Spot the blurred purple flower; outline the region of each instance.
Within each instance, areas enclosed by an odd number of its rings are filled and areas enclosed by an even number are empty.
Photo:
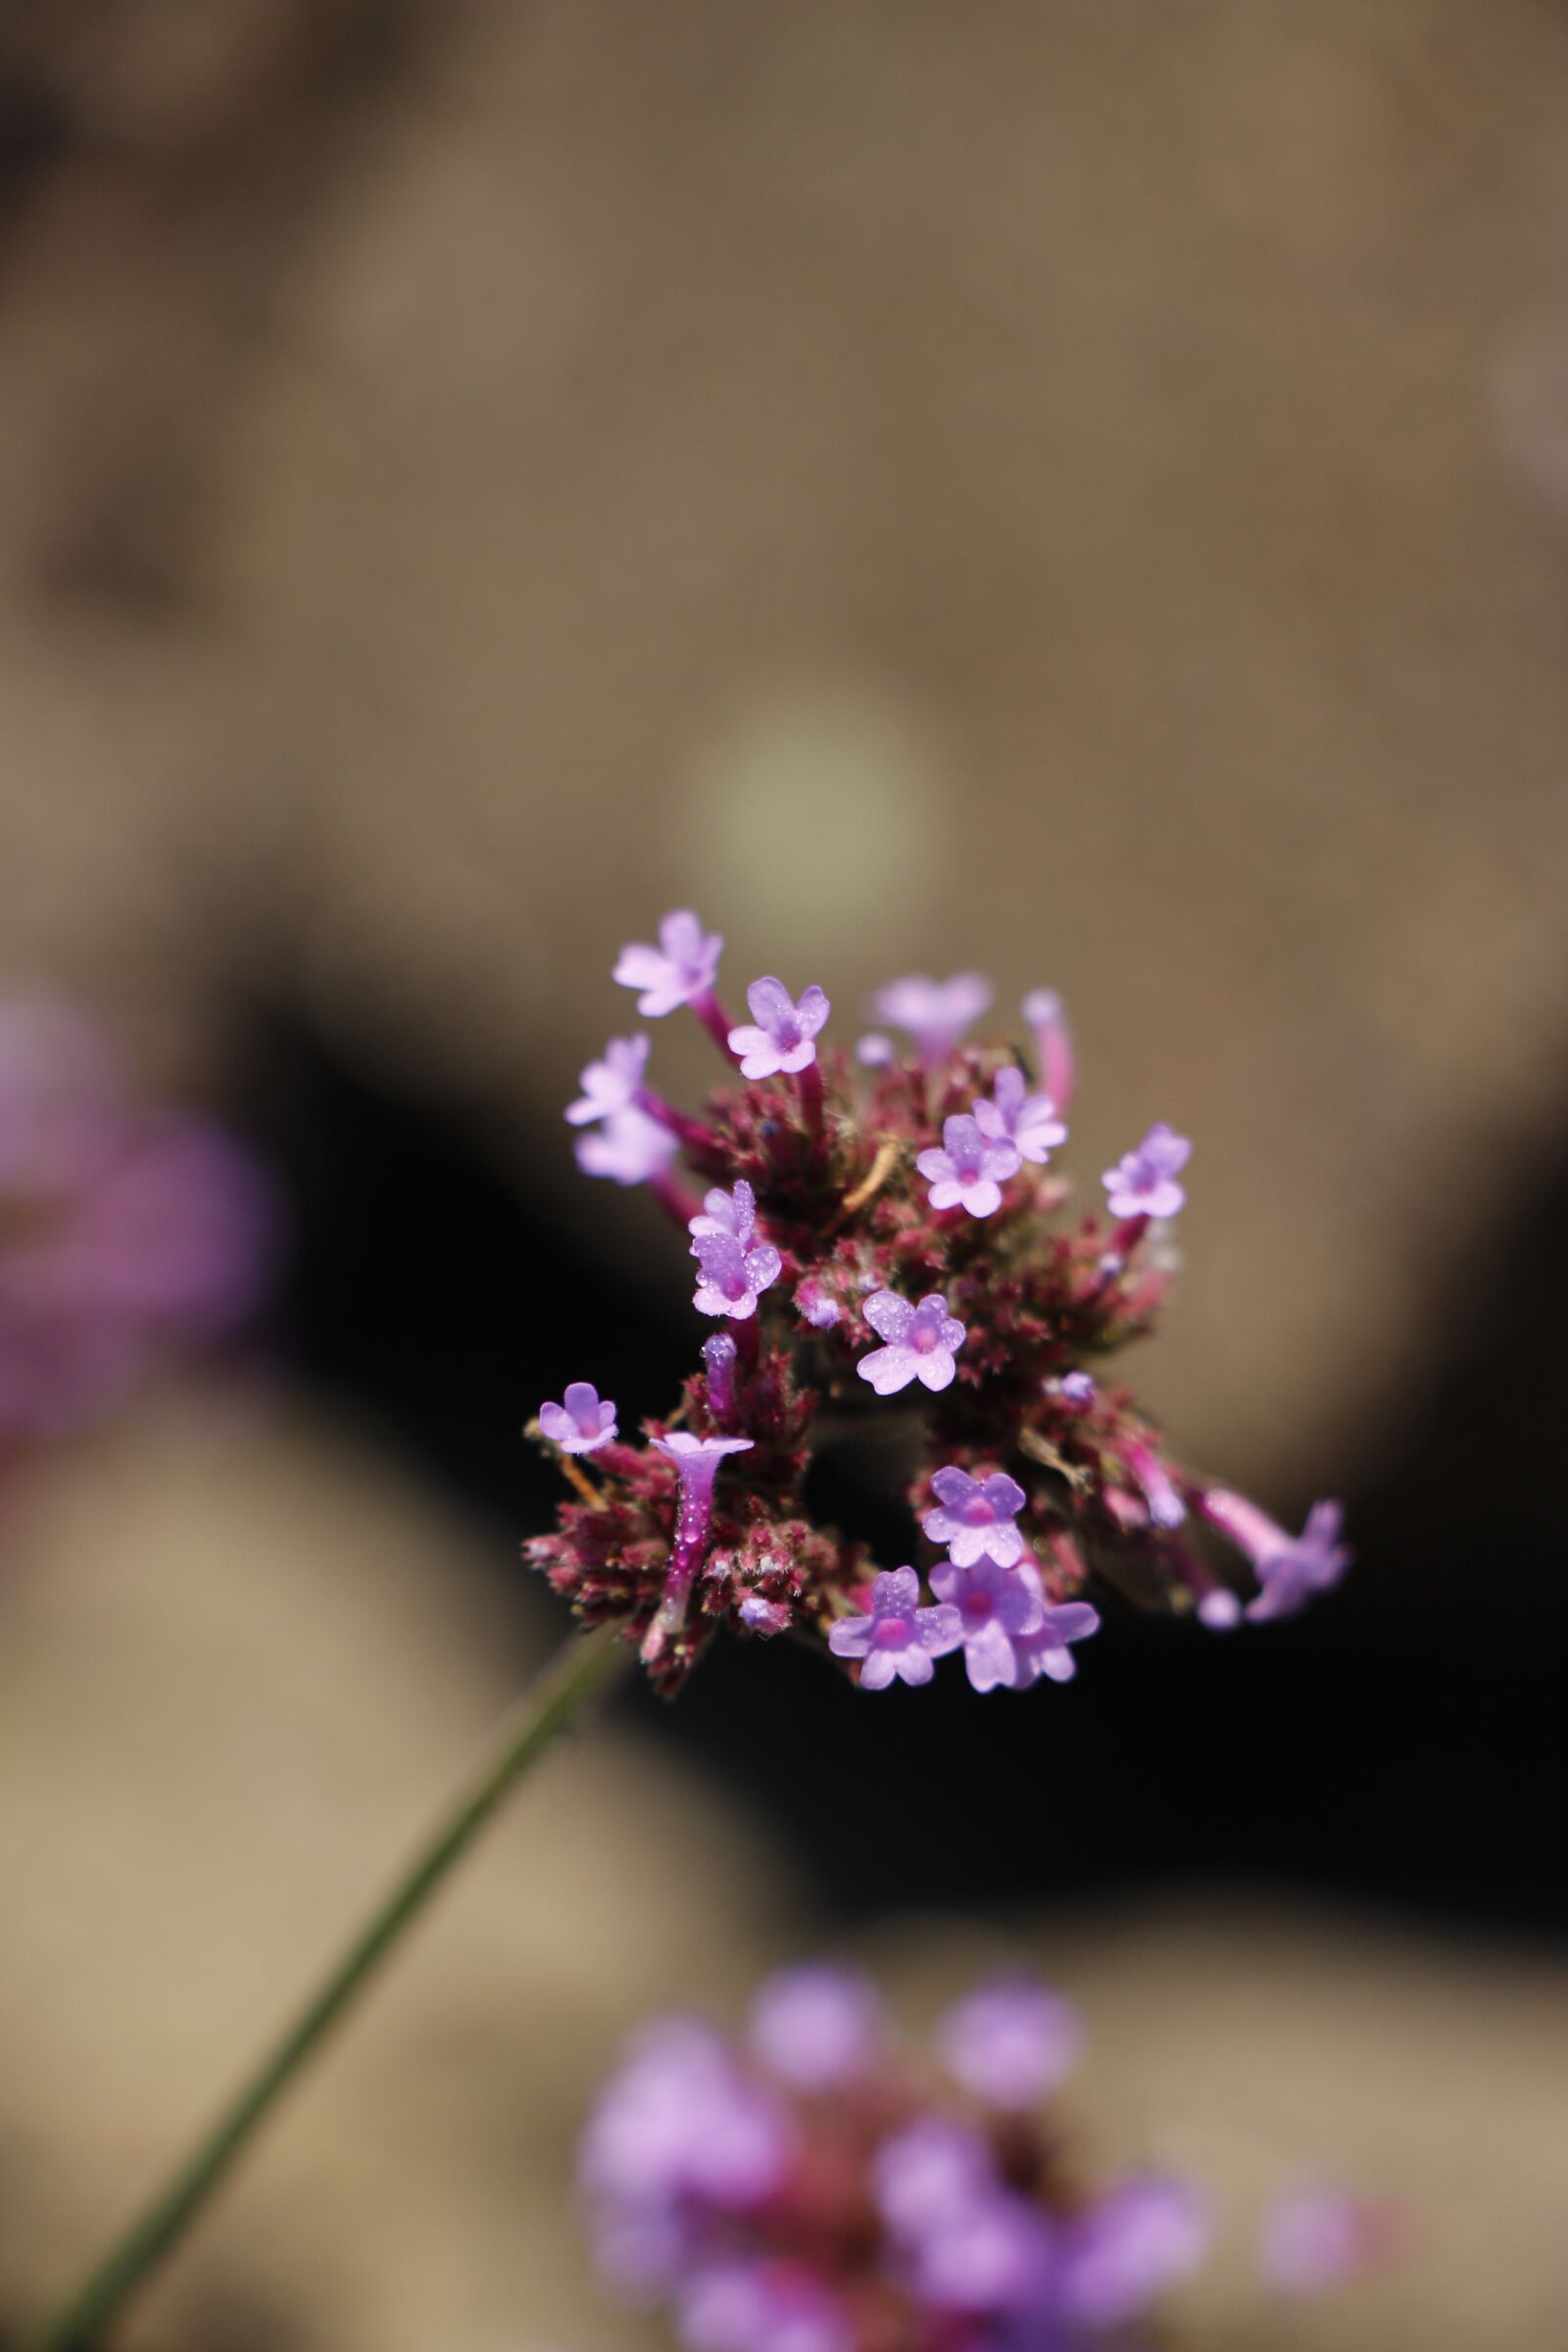
[[[820,1964],[804,1966],[775,1975],[763,1984],[754,2001],[750,2023],[750,2046],[771,2073],[801,2091],[821,2092],[853,2082],[864,2074],[877,2053],[882,2028],[882,2006],[874,1985],[858,1974]]]
[[[856,2336],[840,2300],[827,2285],[802,2267],[764,2260],[741,2261],[732,2259],[699,2270],[680,2298],[677,2329],[688,2352],[855,2352]]]
[[[925,975],[909,975],[887,984],[871,999],[870,1009],[875,1019],[906,1030],[913,1037],[920,1061],[928,1067],[946,1056],[993,1001],[994,988],[982,975],[967,972],[940,982]]]
[[[1205,1491],[1200,1499],[1201,1515],[1251,1560],[1261,1589],[1246,1609],[1250,1621],[1264,1622],[1293,1616],[1319,1594],[1339,1585],[1350,1563],[1351,1552],[1339,1542],[1343,1513],[1338,1501],[1320,1500],[1312,1505],[1300,1535],[1293,1538],[1251,1500],[1216,1486]]]
[[[1060,997],[1054,991],[1042,989],[1031,992],[1023,1001],[1020,1011],[1034,1034],[1041,1086],[1058,1114],[1064,1116],[1069,1109],[1075,1087],[1075,1055]]]
[[[1075,2217],[1066,2230],[1058,2293],[1066,2315],[1098,2331],[1133,2318],[1199,2266],[1207,2252],[1211,2232],[1206,2202],[1191,2183],[1177,2177],[1150,2175],[1126,2180]]]
[[[1278,2293],[1305,2297],[1346,2283],[1387,2260],[1398,2236],[1398,2216],[1392,2204],[1358,2195],[1332,2183],[1302,2182],[1281,2193],[1265,2212],[1260,2230],[1257,2260],[1261,2278]]]
[[[574,1149],[577,1164],[584,1173],[630,1187],[662,1176],[681,1148],[677,1137],[663,1124],[634,1105],[609,1114],[602,1125],[578,1137]]]
[[[106,1041],[83,1016],[61,1004],[36,999],[0,1006],[0,1438],[52,1434],[112,1412],[160,1361],[226,1334],[254,1309],[275,1254],[280,1220],[272,1191],[248,1155],[217,1128],[183,1113],[146,1109],[129,1098]]]
[[[982,2132],[965,2121],[936,2113],[922,2113],[881,2142],[872,2159],[872,2185],[879,2211],[889,2230],[905,2243],[914,2243],[941,2228],[951,2214],[968,2208],[996,2191],[998,2183],[990,2146]]]
[[[659,946],[634,942],[622,948],[612,976],[618,984],[642,991],[636,1009],[646,1018],[662,1017],[707,994],[712,987],[723,946],[722,936],[705,934],[698,916],[690,908],[672,911],[661,921]]]
[[[990,2106],[1004,2111],[1034,2107],[1055,2092],[1075,2065],[1084,2036],[1077,2009],[1034,1979],[1009,1974],[979,1986],[949,2011],[937,2028],[937,2046],[948,2071],[964,2089]]]
[[[608,1042],[603,1057],[586,1065],[580,1074],[581,1096],[568,1105],[564,1115],[569,1124],[581,1125],[600,1120],[634,1104],[641,1087],[650,1050],[648,1037],[639,1034],[626,1038],[613,1038]]]
[[[1178,1213],[1186,1201],[1185,1189],[1175,1180],[1191,1156],[1192,1143],[1161,1121],[1151,1128],[1140,1145],[1103,1175],[1110,1212],[1117,1218],[1145,1217],[1169,1218]]]

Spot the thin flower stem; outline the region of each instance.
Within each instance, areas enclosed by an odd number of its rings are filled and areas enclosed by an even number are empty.
[[[18,2352],[83,2352],[103,2344],[128,2299],[177,2244],[220,2186],[274,2105],[357,1998],[513,1788],[592,1697],[629,1662],[632,1652],[609,1630],[570,1640],[514,1703],[486,1753],[458,1790],[407,1867],[368,1917],[240,2089],[139,2215],[49,2320],[21,2341]]]

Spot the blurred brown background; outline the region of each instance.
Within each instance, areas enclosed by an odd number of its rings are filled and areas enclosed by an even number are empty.
[[[1560,1536],[1521,1538],[1508,1497],[1561,1462],[1544,1345],[1495,1431],[1465,1420],[1465,1365],[1510,1265],[1521,1329],[1563,1153],[1568,542],[1564,530],[1567,29],[1545,0],[810,1],[795,6],[62,0],[0,15],[0,670],[9,756],[0,808],[0,951],[11,975],[64,977],[114,1008],[154,1069],[219,1093],[330,1162],[337,1131],[278,1070],[277,1026],[390,1111],[386,1135],[459,1131],[534,1249],[610,1253],[648,1332],[679,1306],[681,1267],[636,1202],[579,1188],[557,1112],[578,1065],[628,1010],[606,977],[616,945],[689,899],[730,936],[730,971],[822,980],[845,1022],[890,971],[984,965],[1006,1005],[1042,981],[1068,995],[1084,1065],[1073,1164],[1087,1178],[1159,1115],[1197,1136],[1186,1286],[1143,1378],[1189,1452],[1270,1494],[1377,1489],[1384,1532],[1411,1523],[1396,1465],[1458,1470],[1479,1541],[1461,1585],[1417,1542],[1363,1544],[1358,1655],[1478,1601],[1525,1652],[1556,1631]],[[16,1915],[0,1964],[0,2282],[20,2309],[107,2223],[302,1975],[551,1621],[469,1552],[507,1556],[364,1380],[297,1381],[284,1338],[274,1406],[190,1407],[59,1466],[15,1512],[0,1665],[0,1847]],[[761,1958],[811,1935],[807,1894],[747,1810],[640,1731],[553,1767],[552,1806],[530,1804],[144,2322],[147,2342],[432,2346],[619,2340],[561,2243],[562,2148],[616,2028],[652,2000],[734,1998]],[[1558,2214],[1568,2166],[1538,2102],[1568,2087],[1568,2035],[1555,1963],[1193,1900],[1140,1932],[1091,1914],[1026,1935],[1093,1998],[1125,2136],[1229,2134],[1410,2192],[1438,2217],[1427,2259],[1351,2310],[1260,2323],[1238,2283],[1205,2341],[1539,2345],[1568,2324]],[[478,1286],[470,1321],[424,1337],[432,1388],[469,1346],[527,1356]],[[319,1331],[340,1233],[322,1226],[292,1327]],[[703,1044],[657,1035],[672,1084],[701,1079]],[[1349,1633],[1321,1635],[1326,1743]],[[508,1442],[539,1392],[500,1396]]]

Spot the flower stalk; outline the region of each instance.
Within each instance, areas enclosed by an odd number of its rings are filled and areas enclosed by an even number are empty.
[[[508,1711],[497,1736],[387,1892],[369,1913],[260,2063],[147,2205],[52,2316],[22,2340],[18,2352],[85,2352],[102,2345],[131,2297],[177,2245],[222,2183],[277,2102],[341,2021],[516,1785],[591,1700],[630,1662],[631,1652],[606,1630],[570,1640]]]

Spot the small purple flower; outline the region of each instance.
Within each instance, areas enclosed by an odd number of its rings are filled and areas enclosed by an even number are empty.
[[[724,1234],[745,1246],[752,1242],[756,1228],[755,1194],[752,1185],[740,1178],[729,1194],[715,1187],[705,1195],[703,1212],[688,1221],[689,1232],[696,1237]]]
[[[719,1462],[727,1454],[752,1448],[754,1441],[748,1438],[712,1436],[699,1438],[685,1431],[672,1431],[666,1437],[653,1439],[651,1443],[676,1462],[684,1491],[710,1496]]]
[[[1118,1218],[1144,1217],[1168,1218],[1178,1213],[1186,1201],[1185,1189],[1175,1180],[1191,1156],[1191,1142],[1161,1121],[1151,1128],[1141,1144],[1103,1175],[1111,1214]]]
[[[1084,1410],[1094,1403],[1097,1393],[1097,1386],[1093,1376],[1079,1368],[1062,1375],[1056,1387],[1057,1396],[1076,1411]]]
[[[583,1172],[630,1187],[662,1176],[681,1147],[668,1128],[634,1105],[607,1115],[602,1126],[580,1136],[574,1146],[577,1164]]]
[[[991,1100],[979,1100],[974,1105],[974,1118],[987,1139],[1011,1141],[1024,1160],[1043,1165],[1049,1160],[1051,1151],[1066,1141],[1067,1128],[1057,1115],[1052,1099],[1045,1093],[1028,1094],[1023,1073],[1012,1064],[998,1071]]]
[[[1072,2220],[1062,2251],[1058,2293],[1068,2316],[1096,2330],[1118,2327],[1198,2267],[1207,2250],[1211,2230],[1206,2205],[1192,2183],[1176,2177],[1149,2175],[1126,2180]]]
[[[650,1050],[648,1037],[641,1034],[610,1040],[602,1059],[590,1062],[580,1073],[581,1096],[567,1107],[564,1115],[568,1123],[578,1126],[604,1119],[634,1104],[641,1087]]]
[[[563,1403],[545,1402],[539,1409],[539,1424],[545,1436],[568,1454],[589,1453],[617,1434],[616,1407],[612,1399],[601,1400],[594,1385],[576,1381],[564,1388]]]
[[[721,2036],[689,2020],[668,2018],[644,2027],[602,2095],[584,2137],[580,2160],[581,2180],[589,2195],[613,2207],[646,2208],[692,2198],[731,2213],[754,2207],[776,2188],[794,2152],[795,2133],[788,2113],[768,2088],[741,2074]]]
[[[759,1295],[777,1280],[782,1264],[778,1250],[764,1243],[747,1250],[729,1234],[713,1233],[701,1236],[691,1244],[692,1253],[699,1260],[700,1278],[693,1298],[698,1311],[744,1320],[756,1314]]]
[[[620,985],[641,990],[637,1009],[646,1018],[662,1017],[707,994],[712,988],[723,945],[721,935],[706,935],[695,912],[683,908],[667,914],[660,925],[660,944],[632,943],[622,948],[612,977]]]
[[[1333,2184],[1308,2182],[1296,2185],[1279,2195],[1262,2217],[1257,2257],[1260,2276],[1278,2293],[1298,2296],[1311,2295],[1346,2283],[1388,2259],[1398,2233],[1396,2213],[1390,2204],[1357,2195]]]
[[[1196,1613],[1200,1621],[1207,1630],[1221,1632],[1233,1630],[1240,1622],[1242,1610],[1238,1596],[1225,1586],[1215,1585],[1201,1594],[1197,1604]]]
[[[1038,1570],[1030,1560],[1019,1563],[1018,1573],[1029,1588],[1041,1595],[1043,1614],[1038,1628],[1013,1640],[1017,1688],[1025,1688],[1043,1677],[1061,1684],[1074,1679],[1077,1667],[1069,1646],[1098,1633],[1102,1621],[1097,1610],[1088,1603],[1071,1601],[1054,1605],[1045,1605]]]
[[[1028,2312],[1044,2303],[1052,2284],[1054,2230],[1041,2206],[1019,2194],[998,2190],[951,2213],[911,2249],[913,2281],[920,2298],[940,2312],[972,2314]]]
[[[653,1445],[675,1462],[679,1474],[680,1492],[669,1567],[661,1603],[643,1642],[641,1655],[649,1668],[658,1664],[684,1623],[692,1586],[705,1553],[711,1514],[713,1489],[719,1464],[726,1454],[752,1449],[755,1442],[749,1438],[712,1436],[700,1438],[682,1430],[652,1440]]]
[[[975,2127],[933,2112],[920,2115],[880,2143],[872,2162],[872,2183],[878,2207],[889,2231],[908,2245],[940,2229],[954,2212],[965,2210],[994,2193],[999,2185],[988,2140]]]
[[[860,2079],[877,2054],[883,2021],[881,2004],[874,1986],[860,1975],[824,1965],[809,1965],[783,1972],[769,1979],[759,1990],[750,2017],[750,2042],[755,2053],[773,2075],[797,2089],[812,2093],[830,2090]]]
[[[924,975],[906,976],[885,985],[871,1001],[870,1009],[876,1019],[908,1031],[913,1036],[920,1061],[928,1067],[945,1057],[991,1004],[995,991],[982,975],[967,972],[940,982]]]
[[[971,1566],[985,1551],[1002,1567],[1012,1566],[1023,1550],[1023,1537],[1013,1522],[1027,1500],[1023,1490],[1005,1473],[994,1473],[978,1481],[959,1467],[946,1467],[936,1473],[931,1483],[941,1507],[927,1513],[921,1522],[924,1533],[934,1542],[948,1545],[953,1562],[959,1567]]]
[[[965,1339],[965,1326],[950,1315],[941,1294],[928,1294],[916,1305],[896,1294],[881,1290],[864,1298],[862,1315],[886,1345],[858,1360],[857,1371],[882,1396],[900,1392],[917,1377],[931,1392],[946,1390],[956,1377],[955,1356]]]
[[[842,1320],[842,1309],[838,1301],[815,1277],[807,1277],[798,1285],[794,1295],[795,1304],[804,1321],[816,1330],[832,1329]]]
[[[1016,1173],[1021,1163],[1018,1148],[1006,1139],[988,1141],[975,1116],[957,1115],[945,1119],[943,1148],[930,1148],[917,1154],[916,1166],[930,1185],[929,1200],[934,1211],[960,1205],[971,1215],[982,1217],[992,1214],[1002,1203],[1001,1182]]]
[[[1318,1594],[1332,1589],[1342,1580],[1350,1562],[1350,1551],[1338,1541],[1343,1519],[1342,1507],[1337,1501],[1321,1500],[1313,1505],[1300,1535],[1256,1564],[1262,1591],[1248,1604],[1247,1615],[1255,1623],[1293,1616]]]
[[[934,1658],[956,1648],[964,1637],[957,1610],[947,1606],[919,1606],[919,1579],[912,1567],[904,1566],[873,1577],[870,1615],[840,1617],[829,1631],[829,1648],[837,1657],[861,1660],[860,1688],[876,1690],[888,1687],[896,1677],[914,1687],[931,1682]]]
[[[1031,1978],[1009,1974],[977,1988],[949,2011],[937,2029],[937,2047],[950,2074],[964,2089],[990,2107],[1006,2110],[1034,2108],[1059,2088],[1077,2061],[1083,2039],[1082,2022],[1075,2007]]]
[[[1056,992],[1044,989],[1031,992],[1022,1002],[1021,1012],[1034,1034],[1041,1086],[1058,1113],[1065,1114],[1069,1108],[1075,1085],[1075,1055],[1061,1002]]]
[[[1044,1614],[1041,1599],[1017,1567],[1003,1565],[985,1553],[972,1566],[961,1568],[949,1561],[932,1571],[931,1584],[940,1600],[953,1604],[960,1621],[966,1667],[971,1687],[980,1691],[1014,1686],[1023,1679],[1013,1642],[1040,1629]]]
[[[728,2260],[702,2268],[686,2287],[679,2305],[678,2329],[687,2352],[854,2352],[855,2332],[840,2299],[805,2267],[785,2262]]]
[[[1320,1500],[1311,1507],[1301,1534],[1294,1539],[1254,1503],[1222,1488],[1208,1488],[1201,1498],[1202,1516],[1250,1559],[1262,1588],[1246,1611],[1254,1623],[1275,1620],[1297,1614],[1310,1599],[1340,1584],[1350,1562],[1351,1554],[1339,1541],[1344,1513],[1338,1501]]]
[[[857,1042],[856,1058],[862,1067],[874,1069],[890,1065],[898,1059],[897,1050],[892,1041],[883,1034],[872,1032],[864,1035]]]
[[[831,1004],[819,986],[808,986],[797,1004],[778,978],[766,975],[750,985],[747,1001],[755,1025],[741,1025],[729,1031],[729,1048],[741,1057],[742,1076],[755,1082],[779,1073],[796,1074],[816,1061],[815,1039],[828,1017]]]

